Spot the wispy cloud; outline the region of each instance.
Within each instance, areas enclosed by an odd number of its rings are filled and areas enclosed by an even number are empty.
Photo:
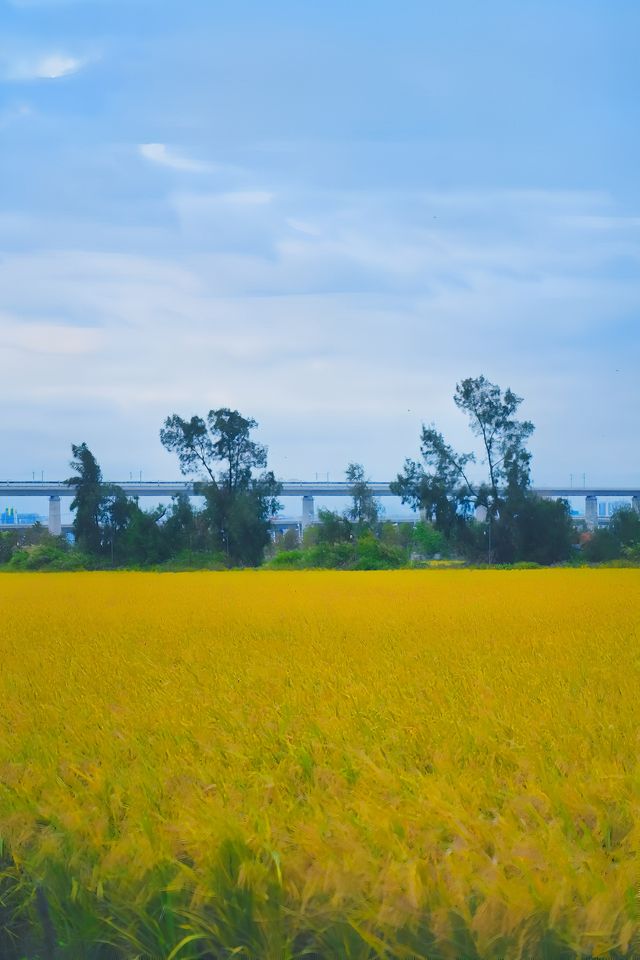
[[[0,130],[16,122],[22,120],[32,115],[32,110],[28,103],[20,103],[8,106],[4,109],[0,110]]]
[[[76,73],[86,65],[86,60],[65,54],[56,52],[32,57],[19,58],[9,62],[5,68],[5,76],[7,80],[18,82],[36,80],[53,80],[69,76]]]
[[[75,357],[96,352],[102,346],[104,338],[101,330],[89,327],[80,327],[58,322],[26,322],[22,319],[0,316],[0,348],[5,356],[14,355],[22,359],[27,355],[51,355]]]
[[[185,172],[198,173],[211,172],[214,168],[211,164],[193,159],[163,143],[145,143],[138,146],[139,154],[149,161],[158,165]]]

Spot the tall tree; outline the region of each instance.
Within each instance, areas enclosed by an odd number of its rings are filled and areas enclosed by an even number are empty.
[[[205,472],[212,483],[216,483],[215,476],[213,471],[216,459],[213,439],[209,434],[207,423],[200,416],[194,416],[188,421],[175,414],[166,418],[164,425],[160,431],[160,438],[162,445],[169,451],[177,454],[181,472],[186,475]],[[210,417],[214,411],[210,411]]]
[[[205,497],[207,518],[218,548],[226,554],[230,562],[253,564],[259,563],[264,549],[270,538],[270,517],[275,515],[280,507],[277,498],[281,487],[271,471],[254,476],[254,471],[267,466],[267,448],[251,439],[251,432],[259,424],[253,419],[244,417],[236,410],[220,408],[209,412],[205,419],[198,416],[185,420],[175,413],[167,418],[160,432],[161,442],[166,449],[177,454],[182,474],[200,476],[196,489]]]
[[[350,463],[347,468],[346,473],[347,480],[350,485],[350,494],[352,498],[352,503],[345,513],[347,518],[361,528],[371,528],[377,523],[381,511],[379,502],[373,493],[366,477],[364,467],[357,463]]]
[[[486,477],[478,482],[471,478],[470,466],[479,463],[473,452],[459,453],[450,446],[434,425],[423,426],[421,434],[422,465],[408,459],[402,472],[391,488],[407,502],[423,510],[448,536],[461,518],[474,505],[486,505],[491,520],[496,517],[505,498],[520,495],[530,486],[529,466],[531,456],[525,445],[534,428],[532,422],[516,420],[515,414],[522,401],[509,387],[503,392],[499,386],[481,377],[463,379],[456,387],[454,398],[457,407],[468,415],[472,433],[481,440],[482,450],[479,462],[488,471]]]
[[[531,455],[525,445],[534,430],[532,422],[516,420],[515,415],[522,401],[509,387],[503,392],[499,386],[482,377],[467,378],[456,386],[454,401],[457,407],[467,414],[473,434],[482,441],[483,453],[482,462],[488,470],[488,508],[494,516],[499,510],[500,501],[507,495],[513,496],[522,493],[530,485],[530,465]]]
[[[208,413],[207,420],[216,460],[225,466],[219,477],[220,482],[231,491],[246,490],[251,486],[253,469],[267,467],[267,448],[251,439],[250,433],[258,426],[256,419],[242,417],[238,411],[227,408],[221,408]]]
[[[530,454],[526,444],[534,430],[532,422],[516,418],[522,399],[509,388],[503,390],[482,376],[464,379],[456,386],[454,401],[457,407],[468,416],[472,433],[480,442],[480,453],[459,453],[450,446],[434,425],[422,427],[421,440],[422,463],[407,459],[402,472],[391,486],[394,492],[416,509],[421,509],[437,528],[472,554],[505,560],[534,560],[547,563],[565,559],[571,550],[571,528],[567,505],[546,503],[533,495],[530,489]],[[468,519],[474,506],[484,506],[487,512],[486,541],[483,545],[479,528],[469,524]],[[485,476],[476,480],[471,471],[479,466],[485,467]]]
[[[243,489],[249,485],[253,469],[265,467],[267,462],[267,448],[251,439],[250,434],[258,425],[254,419],[243,417],[238,411],[227,408],[220,408],[208,412],[206,420],[196,415],[187,421],[176,414],[169,416],[160,432],[160,439],[166,449],[177,454],[183,475],[205,472],[210,483],[227,487],[231,490]],[[216,477],[216,467],[219,463],[223,468]]]
[[[73,531],[76,542],[80,548],[91,554],[100,554],[102,544],[101,519],[105,501],[105,496],[102,473],[96,459],[84,442],[78,445],[72,444],[73,459],[70,464],[76,474],[64,482],[75,489],[75,495],[70,508],[75,513],[73,523]]]
[[[72,445],[73,459],[71,466],[77,473],[65,482],[75,488],[75,496],[71,504],[74,515],[73,528],[76,542],[82,550],[113,565],[125,563],[155,563],[167,557],[167,551],[162,549],[162,533],[159,524],[167,510],[162,506],[148,512],[142,510],[135,499],[128,498],[119,485],[104,483],[101,468],[85,443]]]

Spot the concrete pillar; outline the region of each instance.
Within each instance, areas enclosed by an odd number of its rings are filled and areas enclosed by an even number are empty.
[[[589,495],[585,497],[585,518],[588,529],[595,529],[598,524],[598,500],[596,495]]]
[[[58,536],[62,534],[61,517],[61,511],[60,496],[49,496],[49,513],[48,530],[51,535]]]
[[[302,499],[302,526],[304,527],[313,522],[315,518],[314,499],[312,495],[304,495]]]
[[[632,509],[638,513],[640,513],[640,495],[638,496],[633,496],[631,502]]]

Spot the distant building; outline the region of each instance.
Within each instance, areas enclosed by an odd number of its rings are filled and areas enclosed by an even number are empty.
[[[4,509],[0,515],[0,525],[20,525],[31,526],[37,523],[44,523],[46,519],[35,513],[19,513],[12,507]]]
[[[615,513],[621,509],[629,509],[629,502],[625,500],[605,501],[599,500],[598,505],[598,518],[611,518]]]
[[[17,516],[19,525],[33,525],[37,523],[45,523],[45,518],[35,513],[18,513]]]

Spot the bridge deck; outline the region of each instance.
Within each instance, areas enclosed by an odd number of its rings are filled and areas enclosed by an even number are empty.
[[[0,495],[7,498],[18,497],[72,497],[76,490],[61,481],[0,481]],[[534,487],[534,492],[543,497],[558,498],[580,498],[589,496],[602,497],[640,497],[640,487],[626,487],[610,485],[578,488],[562,486],[554,487]],[[194,489],[193,481],[113,481],[130,497],[172,497],[182,492],[192,496]],[[308,496],[315,497],[349,496],[351,485],[345,481],[328,482],[312,481],[282,480],[282,497]],[[378,497],[394,496],[389,487],[389,482],[373,481],[369,485],[373,493]]]

